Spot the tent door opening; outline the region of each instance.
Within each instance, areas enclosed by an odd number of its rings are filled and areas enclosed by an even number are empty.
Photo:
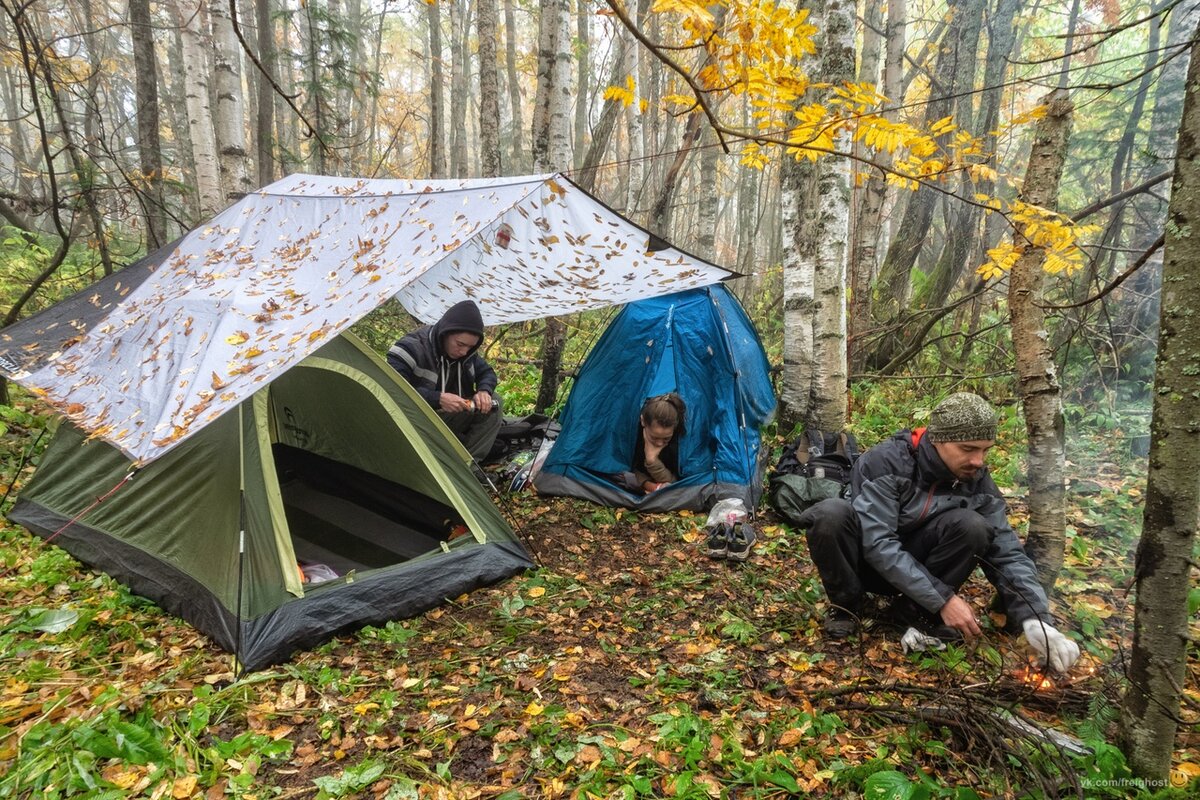
[[[325,564],[342,576],[352,570],[360,571],[393,565],[436,549],[452,526],[453,510],[389,480],[328,458],[286,445],[275,444],[273,454],[294,551],[300,565]]]
[[[312,565],[325,565],[338,575],[388,567],[436,550],[464,522],[460,514],[435,494],[441,494],[425,466],[388,417],[388,412],[354,377],[323,369],[295,369],[273,383],[270,389],[271,452],[292,545],[299,567],[308,575]]]

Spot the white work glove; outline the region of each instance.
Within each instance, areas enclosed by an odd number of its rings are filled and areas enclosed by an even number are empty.
[[[927,650],[944,650],[947,646],[938,638],[925,634],[913,627],[909,627],[901,638],[902,649],[905,654],[912,652],[923,652]]]
[[[1035,617],[1024,621],[1023,628],[1026,639],[1037,654],[1039,667],[1045,667],[1048,663],[1052,670],[1059,673],[1065,673],[1075,664],[1081,654],[1078,645],[1055,628]]]

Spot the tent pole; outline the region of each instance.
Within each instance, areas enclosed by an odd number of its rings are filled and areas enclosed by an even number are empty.
[[[242,620],[243,594],[244,578],[246,511],[245,505],[244,432],[242,415],[244,403],[238,404],[239,475],[239,531],[237,587],[235,614],[235,643],[234,668],[235,678],[239,678],[243,675],[242,644],[243,625]]]

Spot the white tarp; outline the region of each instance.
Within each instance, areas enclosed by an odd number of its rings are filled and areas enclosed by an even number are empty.
[[[715,283],[731,273],[671,247],[648,253],[649,235],[559,175],[460,181],[369,180],[293,175],[246,197],[188,235],[155,272],[87,333],[32,371],[12,375],[80,427],[142,462],[151,461],[236,405],[395,294],[416,317],[432,321],[456,301],[476,300],[488,325],[580,311]]]

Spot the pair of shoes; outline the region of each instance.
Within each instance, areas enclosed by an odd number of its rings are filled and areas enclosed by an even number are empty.
[[[744,562],[749,558],[751,550],[757,539],[756,530],[747,522],[742,522],[733,526],[727,538],[727,558],[733,561]]]
[[[858,620],[852,613],[839,607],[835,607],[828,611],[822,624],[825,637],[832,640],[843,640],[856,633],[859,626]]]
[[[713,526],[709,529],[706,545],[706,550],[708,557],[716,559],[727,559],[739,562],[744,562],[749,558],[750,552],[757,538],[756,533],[751,525],[745,522],[732,524],[720,523]]]

